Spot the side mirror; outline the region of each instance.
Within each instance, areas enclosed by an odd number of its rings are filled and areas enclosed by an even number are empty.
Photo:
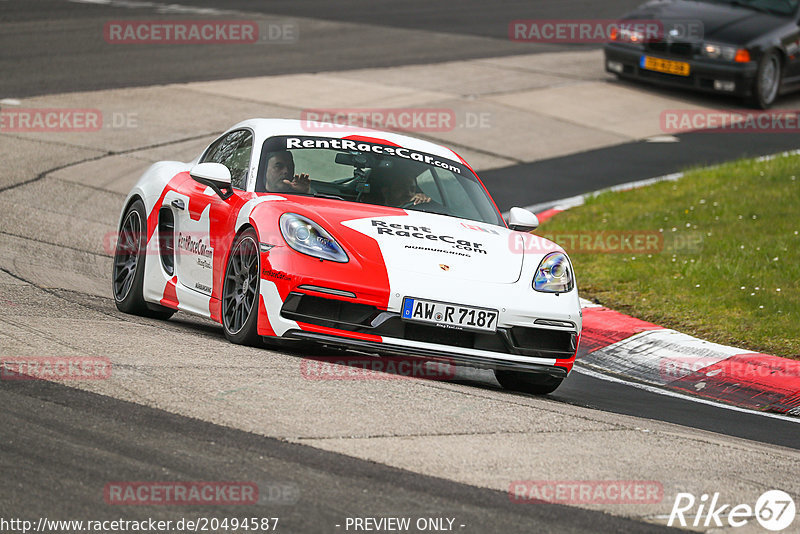
[[[534,230],[539,226],[539,222],[537,216],[533,213],[525,209],[517,207],[512,207],[509,212],[508,224],[510,229],[518,231],[528,232]]]
[[[209,186],[224,200],[233,195],[233,189],[231,185],[231,175],[229,169],[223,165],[219,163],[206,162],[195,165],[190,171],[190,176],[199,183]]]

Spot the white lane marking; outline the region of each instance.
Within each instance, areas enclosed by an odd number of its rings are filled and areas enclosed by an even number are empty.
[[[778,414],[753,410],[730,405],[706,399],[695,397],[672,391],[636,382],[627,381],[617,377],[613,377],[584,367],[576,364],[573,369],[574,372],[602,380],[615,383],[623,384],[657,394],[716,407],[733,411],[757,415],[793,423],[800,423],[800,418]]]
[[[232,11],[213,8],[201,8],[177,4],[166,4],[157,2],[134,0],[65,0],[71,3],[102,5],[119,8],[138,9],[142,9],[147,8],[154,9],[159,13],[183,13],[203,15],[217,15],[230,14],[235,13]]]
[[[658,135],[660,136],[655,136],[644,139],[648,143],[676,143],[681,141],[678,137],[670,135]]]
[[[786,151],[781,153],[763,156],[756,158],[756,161],[760,162],[769,161],[781,157],[787,157],[800,154],[800,150],[794,150],[790,151]]]
[[[597,308],[602,307],[602,305],[594,303],[586,299],[580,297],[579,301],[582,309],[591,308]]]
[[[0,105],[17,106],[21,105],[21,101],[17,99],[9,98],[5,98],[1,100],[0,101]]]
[[[666,175],[617,185],[592,192],[554,201],[545,202],[525,207],[526,209],[535,213],[549,209],[565,210],[580,206],[584,204],[586,198],[590,198],[606,192],[617,192],[640,188],[660,182],[665,181],[676,181],[684,176],[684,173],[680,172]]]

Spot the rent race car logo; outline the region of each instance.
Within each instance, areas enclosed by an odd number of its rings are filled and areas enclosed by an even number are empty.
[[[395,156],[429,164],[462,175],[461,169],[457,166],[438,159],[430,155],[413,151],[409,149],[397,146],[378,145],[345,139],[325,138],[309,138],[287,137],[286,142],[286,149],[320,148],[366,152],[382,155]]]
[[[720,504],[720,493],[716,492],[711,496],[703,493],[698,500],[692,493],[678,493],[668,520],[668,526],[679,525],[683,527],[691,526],[696,527],[708,527],[712,526],[723,527],[724,521],[731,527],[743,527],[754,517],[763,528],[776,532],[786,529],[794,521],[796,513],[796,505],[791,496],[782,490],[770,490],[762,494],[756,501],[754,506],[747,504]],[[687,519],[692,522],[687,524]]]
[[[190,235],[185,235],[179,232],[178,243],[179,248],[189,252],[209,259],[213,257],[213,248],[203,242],[202,238],[195,239]]]
[[[457,239],[451,236],[434,234],[428,227],[423,226],[405,225],[397,223],[388,223],[384,221],[371,219],[372,226],[376,228],[378,235],[386,235],[398,237],[408,237],[420,240],[426,240],[434,242],[438,241],[452,245],[452,248],[483,254],[489,254],[482,248],[484,244],[461,239]]]

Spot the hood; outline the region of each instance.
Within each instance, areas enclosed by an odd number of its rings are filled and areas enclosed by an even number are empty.
[[[374,239],[378,244],[389,272],[400,271],[421,275],[442,276],[467,282],[482,281],[510,284],[519,280],[523,264],[522,239],[520,234],[498,226],[434,214],[412,211],[402,211],[394,209],[389,213],[341,221],[342,225]]]
[[[643,5],[633,12],[627,14],[624,19],[693,21],[702,23],[704,40],[723,43],[744,45],[757,38],[790,22],[790,18],[765,13],[744,7],[721,3],[686,0],[657,0]]]

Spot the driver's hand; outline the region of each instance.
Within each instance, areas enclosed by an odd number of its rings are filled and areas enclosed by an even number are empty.
[[[407,203],[411,204],[416,205],[424,203],[427,203],[431,201],[431,197],[428,196],[422,193],[416,193],[409,199]]]
[[[283,182],[296,191],[303,193],[308,193],[310,190],[310,180],[308,174],[296,174],[293,180],[283,180]]]

